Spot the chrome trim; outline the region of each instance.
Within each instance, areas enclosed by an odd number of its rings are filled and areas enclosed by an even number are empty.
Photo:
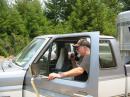
[[[16,86],[6,86],[0,87],[0,92],[4,92],[17,90],[21,90],[22,89],[22,85],[18,85]]]

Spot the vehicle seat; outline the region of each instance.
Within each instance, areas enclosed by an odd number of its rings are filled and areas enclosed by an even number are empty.
[[[62,67],[64,63],[64,48],[61,48],[60,51],[59,57],[56,64],[56,70],[61,70]]]

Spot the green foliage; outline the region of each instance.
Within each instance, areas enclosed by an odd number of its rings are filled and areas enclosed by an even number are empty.
[[[8,9],[8,6],[6,0],[0,0],[0,6],[1,12],[0,10],[0,15],[4,15],[2,14],[7,13]]]
[[[11,54],[15,54],[18,52],[33,38],[39,35],[52,34],[58,34],[69,33],[87,31],[97,31],[97,30],[101,32],[101,34],[109,35],[113,35],[114,37],[116,30],[116,18],[118,13],[123,10],[128,10],[130,5],[130,0],[47,0],[45,3],[45,7],[42,7],[39,0],[15,0],[15,4],[11,5],[12,6],[8,5],[8,4],[7,0],[0,0],[0,9],[1,7],[0,16],[0,55],[2,55],[7,56]]]
[[[122,2],[123,7],[123,11],[125,11],[130,10],[130,0],[120,0],[121,4]]]
[[[38,35],[47,33],[48,24],[49,24],[45,16],[44,17],[44,13],[42,9],[41,10],[41,5],[39,1],[37,0],[17,0],[16,7],[16,8],[22,17],[23,21],[24,20],[27,31],[27,35],[28,34],[30,38],[34,38],[35,36],[39,36]]]
[[[56,24],[66,21],[68,17],[71,13],[72,9],[72,6],[74,6],[76,1],[77,0],[47,0],[45,3],[46,15],[52,22]]]
[[[27,44],[25,40],[17,41],[15,41],[15,38],[19,39],[18,38],[21,36],[26,37],[25,32],[27,32],[25,28],[24,23],[21,18],[21,17],[17,11],[18,10],[13,9],[15,8],[10,8],[5,0],[1,0],[1,2],[0,2],[2,6],[1,9],[2,10],[0,16],[0,40],[1,38],[0,43],[0,54],[6,56],[10,54],[14,54],[18,52],[18,50],[16,50],[16,46],[17,48],[17,49],[26,45]],[[14,35],[18,36],[14,38],[15,37],[11,37]],[[21,43],[24,42],[24,43],[21,47]],[[19,44],[19,45],[16,44],[20,43]]]
[[[108,3],[106,4],[106,2],[102,2],[100,0],[77,0],[76,5],[75,7],[73,7],[73,11],[69,17],[69,20],[68,23],[71,27],[70,28],[72,28],[72,30],[73,32],[82,32],[82,31],[97,31],[97,30],[101,32],[101,34],[114,35],[116,30],[116,27],[115,27],[115,19],[116,19],[116,16],[119,11],[119,8],[115,6],[117,6],[117,4],[116,3],[112,5],[111,4],[109,4]],[[113,7],[114,9],[111,8],[111,6]],[[116,7],[115,9],[114,7]],[[116,8],[118,8],[117,10]],[[113,0],[114,1],[114,0]],[[109,1],[110,2],[110,1]],[[107,5],[108,4],[108,5]],[[111,6],[110,5],[111,5]],[[110,29],[111,28],[111,29]]]
[[[49,33],[47,34],[59,34],[72,33],[71,29],[70,29],[68,24],[66,23],[58,23],[57,25],[53,25],[53,24],[49,27],[48,31]]]

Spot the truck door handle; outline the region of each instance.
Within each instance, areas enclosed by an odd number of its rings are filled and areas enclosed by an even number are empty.
[[[86,95],[86,96],[81,94],[73,93],[74,96],[79,97],[94,97],[90,95]]]

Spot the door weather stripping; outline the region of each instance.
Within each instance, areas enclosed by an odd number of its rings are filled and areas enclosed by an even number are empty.
[[[31,78],[31,83],[34,90],[36,94],[36,97],[40,97],[39,94],[39,93],[37,89],[34,81],[34,77]]]

